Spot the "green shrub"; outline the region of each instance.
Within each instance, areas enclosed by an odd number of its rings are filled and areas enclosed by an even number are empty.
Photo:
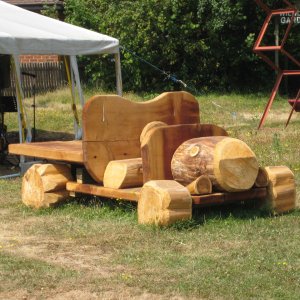
[[[265,15],[257,6],[254,1],[242,0],[191,0],[187,1],[173,0],[112,0],[65,0],[66,14],[69,22],[118,38],[121,45],[170,74],[184,81],[191,87],[203,92],[210,90],[229,91],[235,90],[242,91],[255,91],[268,88],[273,84],[274,72],[252,52],[253,44],[263,22]],[[177,89],[182,87],[153,68],[138,59],[130,52],[122,49],[122,67],[124,86],[124,90],[142,91],[161,91],[165,89]],[[108,55],[100,59],[96,57],[81,58],[80,63],[85,75],[85,81],[109,89],[114,88],[114,65],[112,56]]]

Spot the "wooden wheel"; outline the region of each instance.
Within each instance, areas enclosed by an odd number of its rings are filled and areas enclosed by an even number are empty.
[[[66,183],[72,179],[70,168],[66,165],[56,164],[58,165],[50,164],[35,164],[27,170],[23,178],[22,185],[22,200],[25,205],[30,207],[37,208],[43,208],[48,207],[57,203],[63,201],[69,197],[69,193],[66,189]]]
[[[145,184],[142,189],[138,204],[138,220],[140,224],[169,225],[177,221],[191,219],[192,215],[192,199],[190,193],[185,187],[173,180],[158,180],[154,181],[150,181]]]
[[[264,168],[268,176],[268,195],[266,203],[267,207],[275,214],[284,213],[295,209],[296,205],[296,188],[294,176],[293,172],[289,168],[285,166],[269,166]]]

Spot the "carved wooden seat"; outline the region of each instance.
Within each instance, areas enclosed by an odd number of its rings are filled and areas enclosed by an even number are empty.
[[[147,123],[154,121],[162,121],[169,125],[200,123],[198,101],[191,94],[184,92],[169,92],[164,93],[152,100],[145,102],[133,102],[118,96],[113,95],[101,96],[94,96],[85,104],[82,115],[83,137],[83,141],[55,141],[39,143],[21,144],[13,144],[9,145],[9,153],[42,158],[52,160],[58,160],[67,162],[83,164],[92,178],[98,182],[102,182],[105,169],[108,163],[112,160],[140,157],[140,134]]]

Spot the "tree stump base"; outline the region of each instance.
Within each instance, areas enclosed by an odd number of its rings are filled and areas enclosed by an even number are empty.
[[[264,168],[268,176],[268,196],[266,202],[267,208],[271,210],[274,214],[278,214],[287,212],[292,210],[296,208],[296,186],[293,172],[289,168],[285,166],[270,166]]]
[[[169,225],[177,221],[191,219],[192,215],[192,199],[188,189],[175,181],[171,180],[157,180],[145,183],[142,189],[138,205],[138,220],[140,224],[152,224],[164,226]]]
[[[35,164],[27,170],[23,178],[22,183],[22,202],[27,206],[38,209],[41,208],[46,208],[63,201],[69,197],[69,193],[66,189],[66,183],[72,179],[70,168],[66,165],[55,164]]]

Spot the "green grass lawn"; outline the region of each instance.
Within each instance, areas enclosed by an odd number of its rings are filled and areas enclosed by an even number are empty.
[[[0,299],[176,299],[300,299],[300,210],[274,217],[257,209],[252,205],[236,205],[196,210],[192,221],[184,222],[165,228],[137,225],[136,207],[130,203],[109,201],[97,198],[77,198],[59,207],[37,211],[24,207],[20,200],[21,178],[0,181]],[[288,128],[283,129],[291,106],[282,98],[275,102],[263,130],[256,129],[268,95],[224,95],[210,94],[199,98],[202,123],[212,123],[223,127],[233,136],[245,141],[255,152],[261,165],[287,165],[294,173],[299,187],[300,180],[300,114],[295,114]],[[37,121],[38,133],[61,131],[71,134],[73,123],[67,90],[40,96],[37,100]],[[10,130],[16,130],[16,116],[12,114],[5,117]],[[142,102],[140,96],[129,93],[126,97]],[[297,200],[300,204],[300,194],[298,188]],[[95,91],[87,91],[90,96]]]

